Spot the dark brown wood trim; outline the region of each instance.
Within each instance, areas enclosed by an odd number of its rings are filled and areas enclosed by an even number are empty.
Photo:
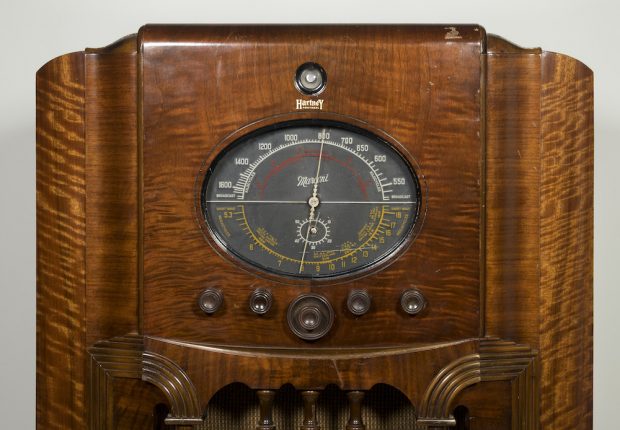
[[[170,412],[165,421],[169,425],[195,425],[203,423],[201,406],[195,388],[184,371],[177,364],[163,356],[155,353],[145,351],[142,337],[134,335],[129,335],[98,343],[88,350],[91,358],[90,373],[90,407],[91,413],[90,430],[115,430],[113,409],[114,395],[112,387],[112,378],[128,378],[139,379],[152,384],[159,388],[166,397],[170,405]]]
[[[537,410],[539,386],[537,380],[537,352],[525,345],[521,345],[496,339],[483,339],[480,343],[480,349],[478,353],[461,357],[442,369],[427,388],[420,406],[416,428],[423,429],[430,427],[454,427],[456,422],[451,412],[455,406],[459,393],[468,387],[485,382],[506,380],[512,382],[513,386],[512,430],[535,430],[539,428]]]
[[[540,269],[539,258],[540,223],[539,219],[540,185],[540,54],[525,52],[520,54],[500,54],[488,55],[487,107],[486,128],[487,141],[486,166],[486,334],[538,348],[538,318]]]
[[[87,340],[89,346],[98,341],[131,332],[137,332],[139,328],[138,318],[139,314],[137,268],[138,213],[137,159],[136,54],[112,52],[88,53],[85,57],[86,89],[86,192],[86,237],[88,321]]]

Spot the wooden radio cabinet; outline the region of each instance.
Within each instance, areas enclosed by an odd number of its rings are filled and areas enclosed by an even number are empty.
[[[209,26],[150,25],[108,47],[63,55],[44,65],[37,74],[37,428],[42,429],[250,429],[442,429],[583,430],[592,428],[592,324],[593,74],[585,65],[564,55],[518,47],[476,25]]]

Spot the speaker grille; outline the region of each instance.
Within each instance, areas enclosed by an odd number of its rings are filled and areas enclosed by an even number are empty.
[[[197,428],[201,430],[243,430],[254,429],[259,419],[258,400],[254,391],[242,384],[231,384],[221,389],[211,400],[206,410],[205,424]],[[398,390],[387,385],[378,385],[366,393],[362,407],[364,421],[368,429],[401,430],[410,430],[415,424],[415,410],[406,397]],[[344,430],[349,416],[349,410],[346,393],[334,386],[328,386],[320,395],[317,405],[317,414],[322,430]],[[302,422],[303,415],[301,394],[290,385],[285,385],[276,392],[273,414],[274,421],[277,430],[297,430]]]

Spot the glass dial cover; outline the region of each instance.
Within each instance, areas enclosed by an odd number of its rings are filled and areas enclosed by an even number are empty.
[[[294,121],[266,127],[243,136],[224,149],[209,166],[200,190],[201,213],[211,234],[220,247],[250,265],[273,274],[299,278],[324,278],[348,275],[379,265],[400,249],[411,235],[419,215],[421,192],[418,177],[410,164],[392,144],[365,130],[342,123],[327,121]]]

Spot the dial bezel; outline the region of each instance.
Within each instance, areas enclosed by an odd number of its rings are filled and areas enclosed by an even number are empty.
[[[382,130],[375,128],[364,122],[347,116],[317,112],[279,115],[263,119],[244,126],[222,139],[211,151],[203,162],[196,177],[195,188],[195,206],[196,220],[207,242],[216,253],[236,266],[259,277],[286,284],[319,285],[332,285],[371,275],[389,266],[410,247],[421,230],[426,214],[426,199],[427,189],[426,182],[417,162],[402,144]],[[387,145],[402,158],[416,181],[417,202],[414,222],[398,244],[387,254],[375,261],[344,273],[319,277],[290,275],[275,272],[251,262],[234,252],[207,221],[204,216],[205,208],[203,197],[213,166],[236,144],[263,133],[292,126],[318,126],[320,125],[330,126],[350,130]]]

